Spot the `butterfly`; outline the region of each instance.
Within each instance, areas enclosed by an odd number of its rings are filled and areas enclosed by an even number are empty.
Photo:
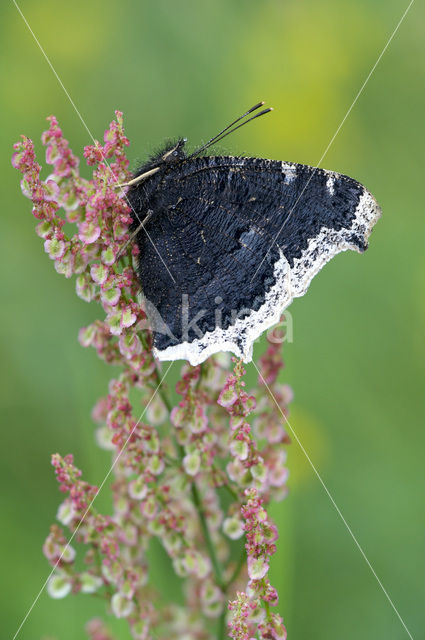
[[[185,359],[195,366],[216,352],[229,351],[247,362],[251,360],[254,341],[266,330],[277,323],[283,311],[295,297],[304,295],[314,275],[337,253],[349,249],[364,252],[369,235],[381,212],[376,200],[359,182],[342,174],[301,164],[251,157],[213,156],[205,153],[208,148],[253,119],[268,113],[272,109],[257,110],[265,103],[261,101],[192,153],[186,154],[184,137],[168,144],[135,172],[133,179],[128,182],[126,197],[132,211],[131,239],[136,242],[139,249],[137,269],[144,297],[144,305],[154,334],[154,355],[161,360]]]

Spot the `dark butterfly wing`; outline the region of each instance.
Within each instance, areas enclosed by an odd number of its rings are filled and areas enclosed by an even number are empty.
[[[371,229],[381,213],[376,201],[362,185],[347,176],[302,165],[254,158],[202,157],[188,160],[164,173],[147,196],[144,205],[154,213],[137,238],[140,250],[139,272],[149,315],[153,324],[156,353],[160,359],[187,359],[193,364],[201,362],[212,353],[224,350],[233,352],[247,360],[251,358],[253,342],[263,331],[277,322],[283,309],[296,297],[304,294],[312,278],[333,255],[346,249],[365,250]],[[143,199],[132,196],[130,191],[130,202],[140,204]]]

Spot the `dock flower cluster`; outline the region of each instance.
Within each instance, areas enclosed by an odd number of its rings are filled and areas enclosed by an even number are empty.
[[[282,619],[277,612],[278,596],[268,579],[269,563],[276,549],[277,530],[267,513],[268,502],[284,498],[287,492],[286,445],[290,442],[282,420],[292,396],[290,388],[278,382],[283,363],[279,341],[271,340],[259,362],[260,378],[248,387],[243,363],[220,353],[196,368],[184,363],[175,389],[179,399],[173,402],[161,378],[164,372],[152,354],[152,337],[139,295],[140,288],[135,270],[138,248],[128,243],[131,212],[123,190],[116,186],[130,178],[122,113],[117,110],[115,119],[105,132],[103,141],[84,148],[84,157],[93,174],[88,179],[79,174],[79,159],[73,154],[54,116],[48,118],[49,126],[42,136],[46,163],[51,169],[43,179],[32,141],[25,136],[15,145],[11,164],[22,173],[21,192],[31,200],[36,229],[57,272],[75,280],[76,294],[85,301],[98,303],[102,311],[98,320],[80,330],[79,341],[83,347],[93,347],[101,359],[119,369],[92,412],[98,446],[112,451],[111,482],[101,490],[110,492],[113,507],[109,515],[98,511],[96,499],[100,488],[86,482],[72,455],[53,454],[52,461],[62,500],[42,550],[54,570],[46,588],[53,599],[77,593],[102,596],[106,604],[105,615],[126,619],[133,639],[206,640],[229,637],[239,640],[287,638]],[[156,538],[169,557],[170,564],[181,581],[182,597],[178,604],[170,601],[166,593],[157,593],[151,583],[153,560],[149,554],[150,541]],[[115,640],[104,621],[95,618],[85,628],[91,640]],[[279,407],[269,398],[271,388]]]

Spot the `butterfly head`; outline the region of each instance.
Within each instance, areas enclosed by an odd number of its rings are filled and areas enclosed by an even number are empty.
[[[154,156],[147,162],[140,167],[135,173],[133,179],[128,182],[121,184],[117,183],[115,186],[118,188],[127,187],[133,187],[161,171],[161,170],[179,163],[187,158],[184,148],[187,141],[187,138],[181,138],[176,142],[168,144],[161,152]]]
[[[167,147],[162,153],[158,159],[159,161],[159,165],[163,164],[167,165],[174,164],[180,162],[186,158],[186,154],[184,150],[184,147],[187,141],[187,138],[182,138],[177,141],[177,143],[171,146]]]

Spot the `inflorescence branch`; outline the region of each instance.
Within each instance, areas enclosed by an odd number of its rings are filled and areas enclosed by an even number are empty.
[[[41,135],[51,173],[42,179],[32,141],[24,136],[15,146],[11,164],[22,173],[21,187],[24,195],[31,200],[36,229],[57,272],[75,280],[77,296],[88,302],[98,302],[103,310],[102,318],[79,331],[80,345],[94,348],[101,359],[120,368],[118,376],[110,380],[107,394],[98,400],[93,411],[98,446],[110,451],[115,464],[110,486],[112,513],[102,514],[91,504],[99,489],[83,480],[72,455],[52,455],[52,462],[63,499],[42,550],[54,570],[47,588],[53,599],[80,592],[104,598],[109,616],[127,619],[133,639],[210,640],[227,636],[237,640],[287,638],[281,617],[274,611],[279,599],[267,576],[278,533],[266,510],[268,502],[286,497],[286,446],[289,441],[276,408],[268,402],[267,390],[260,380],[247,392],[243,364],[222,354],[212,357],[201,366],[183,365],[176,390],[181,400],[174,406],[161,382],[162,373],[152,354],[152,336],[139,295],[139,285],[135,270],[138,248],[131,245],[121,256],[120,251],[129,238],[130,211],[127,202],[115,185],[130,178],[122,114],[116,111],[116,118],[105,132],[103,142],[85,147],[84,156],[93,173],[89,180],[79,174],[79,159],[73,154],[54,116],[48,118],[50,128]],[[155,564],[147,552],[151,538],[159,539],[175,572],[182,580],[183,606],[169,601],[165,594],[155,593],[149,578]],[[259,362],[260,371],[286,415],[291,390],[277,380],[282,365],[281,340],[273,339]],[[104,623],[97,619],[88,622],[86,630],[92,640],[114,640]],[[139,423],[140,410],[129,395],[148,410]],[[235,542],[245,536],[245,545],[234,553]],[[78,526],[73,547],[66,542]],[[76,556],[83,556],[85,566],[82,570]],[[215,631],[209,620],[217,620]]]

